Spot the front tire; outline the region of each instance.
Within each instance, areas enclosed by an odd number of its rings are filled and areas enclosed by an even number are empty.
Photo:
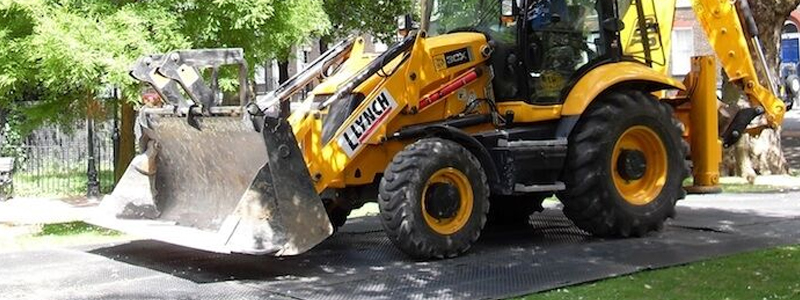
[[[477,158],[462,146],[452,141],[436,138],[431,138],[418,141],[397,154],[387,168],[381,181],[378,200],[383,228],[387,235],[394,245],[410,256],[420,259],[454,257],[467,251],[478,238],[485,224],[489,205],[488,197],[489,191],[486,177]]]
[[[660,230],[666,218],[674,217],[676,201],[686,196],[681,183],[689,175],[685,159],[688,146],[682,139],[679,123],[672,116],[672,108],[649,95],[639,91],[622,91],[610,93],[595,101],[586,111],[569,138],[567,161],[562,177],[568,189],[558,195],[564,204],[564,214],[583,230],[600,237],[619,237],[642,236],[649,232]]]

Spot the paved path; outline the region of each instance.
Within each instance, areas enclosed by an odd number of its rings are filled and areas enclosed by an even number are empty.
[[[783,125],[782,138],[782,143],[784,154],[791,169],[796,170],[800,170],[800,107],[786,113],[784,124]]]
[[[46,224],[69,222],[83,220],[90,215],[99,202],[95,200],[88,200],[85,198],[63,199],[51,198],[14,198],[4,202],[0,202],[0,224],[11,225],[23,225]]]
[[[334,236],[308,253],[296,257],[280,258],[212,254],[145,240],[77,249],[62,249],[0,254],[0,298],[7,299],[429,299],[494,299],[520,295],[644,270],[681,264],[756,249],[800,243],[800,192],[781,194],[691,196],[680,203],[678,217],[670,222],[663,232],[645,238],[613,240],[595,239],[577,229],[557,210],[552,209],[543,214],[535,214],[528,226],[489,228],[468,255],[450,260],[419,262],[411,260],[395,249],[381,231],[376,217],[354,219]]]

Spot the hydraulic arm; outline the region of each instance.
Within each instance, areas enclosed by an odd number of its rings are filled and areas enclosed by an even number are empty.
[[[756,115],[764,114],[769,127],[777,127],[782,123],[785,111],[785,105],[774,93],[774,81],[766,74],[766,87],[759,79],[751,51],[752,48],[758,53],[765,72],[769,74],[766,61],[763,57],[762,46],[757,38],[758,30],[749,7],[746,1],[736,1],[736,5],[729,1],[707,0],[693,0],[693,7],[699,21],[702,25],[715,52],[730,80],[742,88],[752,106],[753,111],[743,109],[736,117],[731,127],[726,132],[730,137],[724,136],[726,145],[732,137],[737,138]]]
[[[728,143],[730,138],[735,141],[754,117],[764,114],[769,127],[778,127],[782,122],[786,107],[776,96],[776,83],[771,73],[765,71],[763,76],[759,76],[754,58],[753,53],[764,71],[769,69],[763,50],[763,46],[758,38],[759,30],[746,0],[727,1],[713,0],[693,0],[692,5],[696,16],[703,28],[724,70],[732,82],[742,88],[752,106],[752,110],[744,110],[738,119],[736,128],[732,128],[728,134],[736,137],[723,137]],[[671,37],[673,15],[676,9],[676,1],[632,0],[629,7],[621,17],[626,25],[621,34],[626,54],[637,58],[648,64],[654,69],[665,73],[669,64],[669,51],[672,45]],[[641,34],[642,30],[648,34]]]

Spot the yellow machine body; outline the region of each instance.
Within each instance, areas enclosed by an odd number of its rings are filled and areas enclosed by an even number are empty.
[[[518,7],[520,0],[482,1],[423,0],[420,27],[381,54],[365,53],[363,39],[348,40],[332,48],[306,69],[263,98],[247,99],[247,80],[241,81],[241,107],[216,107],[217,93],[203,85],[202,68],[239,63],[241,79],[248,74],[240,50],[195,50],[141,58],[131,75],[151,85],[173,106],[142,110],[140,121],[145,149],[104,204],[115,216],[98,219],[97,224],[209,251],[293,256],[311,249],[344,223],[349,211],[377,198],[386,235],[407,254],[421,258],[447,258],[464,253],[477,238],[488,217],[503,220],[527,216],[540,209],[542,200],[555,194],[565,203],[565,214],[581,228],[599,236],[639,236],[660,228],[666,218],[673,217],[675,202],[685,195],[682,184],[687,174],[685,157],[692,157],[695,191],[717,191],[722,144],[737,138],[754,117],[763,113],[770,126],[779,126],[786,108],[759,79],[750,52],[760,46],[750,38],[739,17],[749,11],[728,1],[694,0],[692,4],[727,74],[744,89],[755,109],[745,111],[720,137],[717,127],[715,61],[710,57],[694,58],[692,73],[682,82],[668,75],[675,0],[593,1],[561,0],[563,7],[536,7],[560,1],[521,1],[530,7]],[[273,110],[301,89],[318,80],[309,97],[293,111]],[[670,89],[679,96],[665,98]]]
[[[480,69],[485,62],[485,58],[452,69],[436,70],[434,59],[444,53],[467,46],[475,53],[480,53],[481,49],[488,46],[482,34],[464,33],[425,39],[418,39],[410,60],[394,72],[407,75],[388,78],[373,77],[358,89],[372,92],[365,98],[374,100],[385,92],[396,102],[400,98],[401,108],[395,107],[385,118],[392,121],[377,125],[364,140],[362,145],[349,156],[343,148],[343,144],[333,140],[324,146],[321,142],[321,112],[303,110],[293,113],[292,124],[301,145],[318,192],[331,188],[341,188],[372,183],[377,175],[381,174],[388,163],[407,143],[388,141],[391,133],[410,125],[439,121],[457,115],[466,107],[468,100],[462,97],[484,98],[491,78],[484,76],[464,87],[464,91],[453,94],[415,114],[407,113],[416,110],[426,93],[455,78],[466,70],[476,68]],[[533,123],[560,119],[564,116],[579,116],[597,96],[613,87],[626,83],[639,83],[647,86],[647,91],[657,91],[667,89],[686,90],[683,83],[639,63],[629,62],[617,62],[603,65],[589,72],[574,85],[562,105],[535,105],[521,101],[498,102],[498,110],[502,113],[514,113],[516,123]],[[363,112],[370,109],[374,101],[363,102],[344,123],[352,126]],[[467,129],[472,132],[490,129],[489,124]],[[335,135],[342,140],[349,126],[344,126]],[[321,93],[329,87],[329,83],[319,88]],[[488,107],[483,107],[481,112],[488,113]],[[409,80],[416,73],[419,79]],[[427,80],[417,85],[419,80]],[[391,63],[388,68],[396,67]],[[350,56],[359,56],[358,52]]]
[[[322,127],[321,116],[325,113],[320,111],[294,111],[292,126],[303,151],[318,192],[328,189],[372,183],[378,174],[382,173],[392,157],[404,147],[405,143],[388,140],[393,132],[409,125],[438,121],[456,115],[464,110],[470,98],[484,98],[490,77],[482,65],[487,58],[480,56],[481,49],[488,46],[483,35],[472,33],[463,33],[426,39],[418,39],[408,61],[398,67],[399,60],[386,65],[386,69],[394,69],[394,76],[383,78],[379,76],[372,77],[355,91],[365,94],[365,99],[344,122],[328,143],[323,143],[321,137]],[[428,93],[443,84],[452,80],[465,71],[477,68],[485,73],[480,78],[463,87],[464,91],[452,94],[421,109],[419,101]],[[435,61],[447,52],[465,48],[475,55],[475,60],[453,68],[437,69]],[[375,111],[381,112],[375,120],[366,125],[361,124],[364,115]],[[377,102],[385,98],[389,106]],[[488,112],[488,107],[481,107],[482,112]],[[356,133],[364,134],[356,137]]]

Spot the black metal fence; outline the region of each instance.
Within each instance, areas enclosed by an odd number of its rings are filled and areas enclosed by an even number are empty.
[[[67,132],[54,128],[38,130],[28,137],[22,147],[22,156],[18,157],[14,174],[14,195],[19,197],[32,196],[75,196],[86,195],[87,190],[88,138],[85,128],[78,125],[75,130]],[[95,160],[101,192],[108,193],[113,189],[114,181],[113,171],[114,165],[114,150],[110,124],[99,124],[95,137]]]

